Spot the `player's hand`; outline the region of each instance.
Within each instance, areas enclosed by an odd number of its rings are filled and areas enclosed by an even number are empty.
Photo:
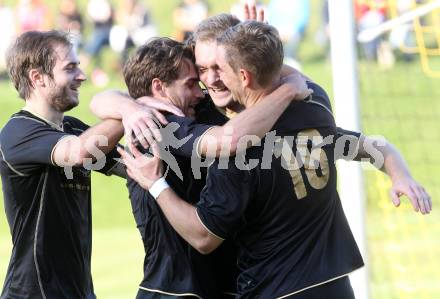
[[[309,97],[313,92],[313,90],[308,88],[308,86],[306,82],[306,78],[299,72],[293,69],[291,69],[295,71],[293,71],[289,74],[284,75],[281,79],[282,84],[288,86],[291,93],[292,93],[294,101],[295,100],[303,100]]]
[[[400,197],[405,194],[409,199],[413,207],[416,212],[421,212],[421,214],[429,214],[432,209],[432,203],[430,195],[426,191],[422,186],[410,177],[407,176],[403,178],[393,179],[392,186],[390,193],[393,204],[397,207],[401,204]]]
[[[249,0],[244,3],[243,8],[243,14],[244,20],[253,20],[263,22],[265,22],[265,12],[263,8],[258,9],[258,13],[257,10],[256,4],[255,0]]]
[[[122,158],[127,170],[127,174],[134,180],[143,188],[147,190],[151,187],[153,183],[163,176],[164,169],[162,160],[160,158],[159,151],[157,143],[153,143],[151,146],[153,156],[144,155],[132,144],[129,145],[131,151],[133,156],[129,153],[121,148],[117,149]]]
[[[137,109],[130,113],[122,112],[122,122],[124,127],[125,133],[125,137],[128,144],[133,143],[140,143],[144,148],[148,148],[150,144],[154,143],[156,139],[156,141],[161,141],[162,139],[160,132],[160,124],[167,124],[167,122],[163,115],[156,109],[145,106],[138,105]]]
[[[160,111],[168,112],[180,116],[184,116],[181,110],[169,103],[150,97],[141,97],[131,104],[124,107],[124,111],[121,111],[123,124],[127,143],[140,143],[145,148],[146,148],[155,141],[160,142],[162,139],[160,132],[160,124],[166,125],[168,122],[164,116]]]

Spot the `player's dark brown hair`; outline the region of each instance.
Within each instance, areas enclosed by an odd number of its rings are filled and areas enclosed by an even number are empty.
[[[9,74],[15,88],[22,99],[28,99],[32,91],[32,85],[29,76],[30,70],[35,69],[42,74],[48,75],[53,79],[53,69],[57,60],[54,50],[56,46],[60,45],[71,48],[72,46],[69,34],[61,31],[54,30],[50,31],[31,31],[23,33],[19,36],[8,50],[6,55],[7,67]]]
[[[178,78],[181,68],[185,66],[184,57],[194,62],[194,58],[191,50],[183,44],[172,39],[164,38],[156,38],[152,39],[145,44],[138,48],[134,55],[125,63],[123,70],[123,74],[130,96],[136,99],[143,96],[149,96],[152,94],[151,85],[153,79],[157,78],[168,85]]]

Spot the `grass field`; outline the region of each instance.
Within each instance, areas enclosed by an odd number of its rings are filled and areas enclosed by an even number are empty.
[[[390,70],[383,70],[372,64],[362,62],[359,66],[362,124],[363,131],[368,134],[383,135],[400,149],[408,162],[414,176],[431,193],[434,204],[434,212],[428,216],[422,216],[413,212],[406,201],[398,210],[394,208],[388,198],[389,180],[378,171],[365,170],[365,184],[367,192],[367,216],[368,254],[371,299],[431,299],[440,298],[440,214],[438,210],[440,190],[436,175],[440,169],[440,155],[438,151],[440,140],[440,85],[438,80],[427,78],[421,70],[417,59],[410,63],[400,63]],[[93,175],[93,252],[92,261],[95,289],[99,298],[133,298],[142,275],[143,253],[140,237],[134,223],[124,180],[98,175]],[[313,34],[320,21],[314,16],[308,40],[301,49],[304,72],[324,87],[331,94],[331,67],[319,47],[313,44]],[[18,110],[23,103],[8,82],[0,82],[1,105],[0,116],[1,127],[12,113]],[[4,277],[11,249],[11,241],[1,199],[0,209],[0,285]],[[172,34],[169,12],[178,0],[166,1],[149,1],[155,17],[162,25],[161,30],[162,34]],[[85,82],[80,95],[81,104],[72,114],[91,124],[97,121],[88,110],[88,102],[97,89]],[[232,1],[211,1],[214,11],[224,10]],[[123,86],[118,74],[114,74],[108,87],[115,88]],[[315,15],[319,15],[317,1],[313,1]],[[110,54],[108,59],[114,59]]]

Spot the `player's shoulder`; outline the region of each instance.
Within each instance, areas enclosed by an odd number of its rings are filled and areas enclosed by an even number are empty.
[[[328,112],[332,114],[332,109],[330,100],[328,95],[326,91],[320,85],[316,83],[311,81],[307,81],[307,84],[309,88],[313,90],[313,92],[310,97],[306,100],[306,103],[314,105],[322,105]]]
[[[66,115],[63,119],[63,123],[64,131],[66,132],[70,132],[76,134],[80,134],[89,128],[89,126],[76,117]]]
[[[2,140],[6,140],[10,141],[14,139],[29,133],[39,127],[50,127],[47,123],[40,119],[34,116],[26,111],[21,110],[18,112],[13,114],[3,127],[0,133],[0,137]]]

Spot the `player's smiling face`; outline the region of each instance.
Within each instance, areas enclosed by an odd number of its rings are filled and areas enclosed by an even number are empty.
[[[202,42],[198,41],[195,46],[195,54],[196,64],[201,82],[205,85],[215,105],[221,108],[226,108],[234,103],[232,94],[221,79],[218,66],[216,62],[216,48],[217,46],[215,41],[204,41]]]
[[[78,105],[79,88],[81,84],[86,78],[79,66],[79,61],[76,53],[73,48],[68,47],[61,45],[59,45],[54,47],[54,53],[56,60],[53,70],[53,78],[47,75],[45,76],[46,84],[46,97],[50,104],[56,111],[63,112],[67,111]]]
[[[242,86],[240,77],[236,73],[229,64],[227,60],[227,52],[223,46],[217,46],[216,49],[216,63],[218,67],[218,71],[220,78],[225,85],[231,92],[234,99],[241,104],[243,104],[242,97],[244,91]]]

